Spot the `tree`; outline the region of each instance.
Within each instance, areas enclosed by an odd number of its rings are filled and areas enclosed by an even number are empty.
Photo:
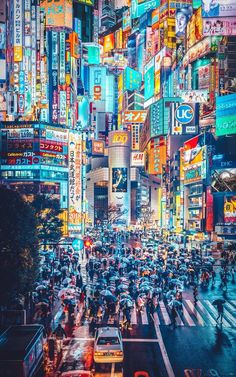
[[[113,203],[108,206],[108,224],[113,224],[120,218],[128,212],[128,210],[127,208],[123,209],[122,210],[123,204],[115,204]]]
[[[39,269],[38,238],[37,235],[37,223],[34,212],[31,206],[22,198],[18,192],[8,189],[4,186],[0,186],[0,282],[0,304],[3,309],[5,307],[10,308],[15,304],[17,299],[31,291],[38,275]]]
[[[47,244],[50,243],[57,244],[62,236],[62,231],[63,221],[58,217],[62,212],[60,207],[60,203],[58,199],[52,199],[44,195],[38,195],[33,199],[32,205],[35,211],[38,224],[38,236],[39,240],[43,243],[45,250]]]

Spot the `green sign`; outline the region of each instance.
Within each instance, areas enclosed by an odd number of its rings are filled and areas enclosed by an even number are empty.
[[[236,134],[236,114],[231,115],[222,117],[216,118],[216,136],[220,136]]]
[[[126,67],[123,74],[123,85],[124,91],[128,90],[132,91],[133,90],[139,90],[141,85],[142,79],[142,74],[139,72],[129,67]]]
[[[144,100],[146,101],[152,97],[154,96],[154,81],[155,73],[154,62],[154,58],[152,58],[148,64],[144,67]]]
[[[99,65],[100,63],[100,50],[99,46],[92,46],[87,45],[88,55],[88,62],[89,66],[91,64]]]

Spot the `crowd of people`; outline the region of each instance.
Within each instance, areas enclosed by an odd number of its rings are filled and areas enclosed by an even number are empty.
[[[53,320],[54,314],[62,305],[64,322],[69,324],[72,329],[75,324],[79,326],[83,320],[88,320],[92,331],[98,323],[108,323],[112,321],[124,329],[131,330],[131,310],[135,307],[138,312],[147,311],[148,315],[153,316],[159,305],[160,301],[164,301],[169,311],[172,326],[176,327],[176,317],[183,314],[182,298],[185,290],[191,291],[194,303],[198,302],[199,288],[207,289],[210,285],[214,287],[217,273],[221,277],[221,282],[220,286],[224,293],[227,289],[227,284],[230,279],[234,282],[235,268],[235,256],[233,252],[225,251],[221,254],[220,266],[216,268],[216,260],[211,256],[203,255],[202,249],[196,248],[188,249],[171,241],[164,241],[160,238],[156,240],[155,247],[145,247],[142,242],[143,234],[139,232],[134,233],[122,232],[104,232],[100,238],[98,233],[88,235],[93,242],[92,246],[80,252],[75,252],[71,246],[61,247],[56,252],[51,250],[44,253],[41,269],[41,281],[36,284],[32,297],[34,305],[34,311],[33,322],[44,324],[45,332],[49,337],[57,323]],[[222,308],[217,306],[220,315]]]

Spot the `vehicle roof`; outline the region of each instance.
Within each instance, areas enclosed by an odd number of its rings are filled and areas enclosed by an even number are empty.
[[[114,327],[102,327],[98,329],[98,335],[100,336],[102,335],[107,336],[115,336],[120,335],[119,329]]]
[[[40,325],[24,325],[20,326],[10,326],[5,332],[1,333],[0,338],[0,360],[19,360],[23,359],[30,350],[33,345],[35,341],[43,331],[43,327]]]
[[[80,370],[70,370],[72,371],[67,371],[62,373],[60,376],[61,377],[66,377],[75,376],[75,377],[79,375],[80,373],[83,376],[91,377],[91,375],[92,375],[90,371]]]

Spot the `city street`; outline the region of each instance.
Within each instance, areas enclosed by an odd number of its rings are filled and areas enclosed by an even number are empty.
[[[171,320],[167,303],[161,300],[156,311],[150,315],[145,307],[143,311],[139,312],[135,304],[131,311],[131,330],[122,330],[124,349],[124,365],[109,364],[102,368],[94,364],[93,359],[94,331],[91,327],[91,319],[82,317],[80,325],[74,327],[72,336],[67,340],[63,350],[63,355],[59,370],[64,371],[79,369],[86,369],[95,370],[95,376],[121,376],[128,377],[133,376],[136,371],[147,371],[150,377],[185,376],[184,371],[197,369],[202,370],[202,376],[235,376],[236,318],[236,300],[235,283],[229,282],[226,294],[221,288],[218,274],[215,284],[206,288],[199,288],[199,300],[195,306],[191,288],[186,288],[183,293],[183,315],[178,315],[176,328],[169,327]],[[216,326],[217,311],[212,303],[215,299],[221,297],[226,299],[224,317],[222,326]],[[94,327],[115,326],[122,322],[123,316],[122,313],[111,318],[104,315]],[[87,277],[85,269],[86,259],[81,260],[83,278],[86,282]],[[88,290],[96,283],[96,278],[91,285],[88,278]],[[141,242],[136,242],[135,246],[141,246]],[[114,373],[123,371],[123,375]],[[135,243],[131,241],[126,247]],[[128,283],[128,276],[124,284]],[[219,267],[215,266],[217,272]]]

